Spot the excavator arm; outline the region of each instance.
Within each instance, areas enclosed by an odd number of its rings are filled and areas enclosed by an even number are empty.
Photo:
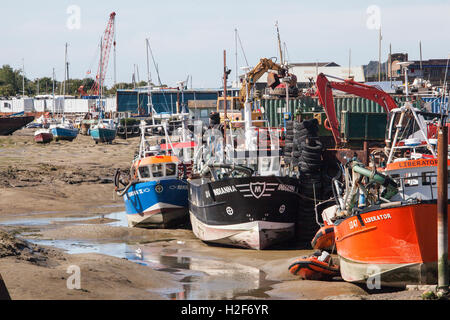
[[[333,96],[332,89],[334,89],[355,95],[375,102],[383,107],[387,113],[398,107],[394,99],[387,93],[377,88],[356,82],[353,80],[349,79],[342,82],[330,82],[324,74],[320,74],[317,79],[316,85],[317,87],[317,93],[321,105],[323,106],[335,140],[336,145],[340,145],[341,141],[339,128]]]
[[[246,78],[244,79],[240,93],[240,100],[243,106],[252,89],[258,80],[269,70],[273,70],[278,72],[279,76],[284,77],[287,73],[287,69],[284,67],[274,62],[270,59],[263,58],[253,70],[249,72]],[[273,86],[275,87],[280,83],[275,81],[271,81],[272,83],[267,84],[272,87]]]

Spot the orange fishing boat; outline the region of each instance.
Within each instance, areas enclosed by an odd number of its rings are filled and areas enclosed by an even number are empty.
[[[352,282],[363,282],[375,274],[379,274],[382,285],[401,286],[408,284],[437,284],[437,276],[437,159],[417,159],[397,162],[387,166],[384,174],[395,178],[398,184],[398,192],[390,201],[375,205],[371,205],[356,211],[357,213],[335,221],[335,240],[338,254],[340,258],[341,274],[344,280]]]
[[[384,97],[386,101],[379,101],[389,114],[390,121],[386,134],[386,147],[373,153],[372,166],[368,169],[354,157],[343,166],[343,181],[334,180],[332,184],[335,204],[322,212],[323,225],[334,226],[335,240],[342,278],[347,281],[365,283],[369,279],[375,279],[383,286],[402,286],[410,284],[437,284],[438,257],[437,242],[437,150],[433,132],[440,125],[445,125],[443,114],[432,114],[416,109],[409,100],[399,109],[388,94],[376,90],[376,97]],[[336,143],[339,143],[338,125],[333,107],[326,109],[333,126]],[[328,101],[333,101],[331,88],[320,76],[318,81],[321,94],[327,93]],[[327,238],[323,235],[318,235],[319,245],[326,245]],[[403,66],[405,73],[405,83],[408,83],[406,61]],[[326,100],[323,96],[321,100],[326,108]],[[338,83],[333,86],[337,88],[342,86]],[[407,96],[408,100],[408,88],[406,84]]]

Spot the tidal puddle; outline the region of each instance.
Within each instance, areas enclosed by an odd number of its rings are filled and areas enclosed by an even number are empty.
[[[158,244],[130,245],[123,243],[96,243],[85,241],[55,240],[31,240],[35,244],[60,248],[72,254],[98,253],[128,260],[161,272],[171,273],[180,284],[178,288],[168,288],[164,290],[153,291],[164,295],[173,300],[229,300],[242,298],[249,299],[266,299],[270,298],[265,292],[269,291],[275,282],[266,280],[265,274],[259,269],[231,262],[200,257],[193,257],[194,253],[183,249],[165,248]]]
[[[6,221],[1,221],[0,226],[46,226],[57,223],[71,223],[74,225],[82,225],[92,220],[99,219],[105,219],[116,220],[109,223],[105,223],[105,225],[113,226],[118,227],[127,227],[128,224],[125,212],[121,212],[117,213],[107,214],[88,217],[64,217],[60,218],[54,217],[39,218],[37,217],[22,219],[17,219]]]
[[[179,300],[213,300],[252,299],[269,299],[270,297],[266,294],[276,282],[266,280],[266,276],[261,270],[229,261],[218,260],[211,257],[201,257],[186,247],[184,242],[156,242],[139,245],[123,243],[103,243],[99,241],[69,240],[28,240],[38,245],[55,247],[64,250],[70,254],[82,254],[93,253],[102,254],[128,260],[161,272],[169,273],[181,284],[175,288],[168,288],[161,291],[152,291],[165,295],[168,299]],[[64,223],[69,223],[73,225],[79,225],[88,224],[90,220],[101,219],[107,219],[112,221],[104,225],[127,228],[128,224],[125,212],[115,213],[82,218],[78,217],[64,218],[27,218],[23,220],[3,221],[0,225],[19,226],[43,226]]]

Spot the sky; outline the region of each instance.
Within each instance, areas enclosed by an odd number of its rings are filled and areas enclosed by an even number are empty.
[[[68,56],[71,78],[84,78],[89,69],[95,76],[99,59],[99,41],[108,23],[110,12],[116,12],[117,66],[117,82],[131,82],[134,65],[138,65],[140,80],[147,80],[147,72],[145,38],[149,39],[155,60],[158,65],[162,82],[172,87],[190,75],[195,88],[218,88],[222,85],[223,69],[223,51],[226,50],[232,80],[236,75],[236,57],[235,30],[237,28],[249,66],[255,66],[260,59],[278,56],[278,45],[275,24],[278,20],[282,43],[286,43],[289,63],[333,61],[343,66],[348,66],[350,49],[352,66],[367,64],[370,60],[378,60],[378,42],[379,32],[375,27],[380,24],[383,36],[382,47],[382,59],[386,62],[390,43],[394,52],[408,52],[411,60],[419,60],[419,41],[422,41],[423,59],[446,58],[450,55],[450,26],[447,19],[450,14],[450,1],[436,0],[359,1],[355,0],[327,1],[283,0],[279,1],[257,0],[229,0],[225,1],[209,0],[112,0],[106,1],[68,0],[47,0],[1,1],[0,38],[2,45],[0,52],[0,65],[8,64],[17,69],[21,69],[24,60],[26,76],[31,79],[47,76],[51,78],[54,67],[58,81],[64,79],[64,44],[69,43]],[[111,51],[106,80],[107,87],[113,85],[113,55]],[[247,64],[238,44],[238,70]],[[152,77],[156,82],[156,72],[152,63],[150,71]]]

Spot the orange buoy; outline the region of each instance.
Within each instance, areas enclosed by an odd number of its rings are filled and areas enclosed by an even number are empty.
[[[335,247],[335,237],[334,226],[323,226],[317,233],[313,239],[311,243],[313,249],[319,250],[323,250],[333,252]]]
[[[324,251],[318,251],[309,257],[305,256],[298,259],[291,264],[289,268],[290,273],[294,275],[299,276],[304,280],[327,280],[339,275],[339,266],[333,264],[331,256],[328,252]]]

